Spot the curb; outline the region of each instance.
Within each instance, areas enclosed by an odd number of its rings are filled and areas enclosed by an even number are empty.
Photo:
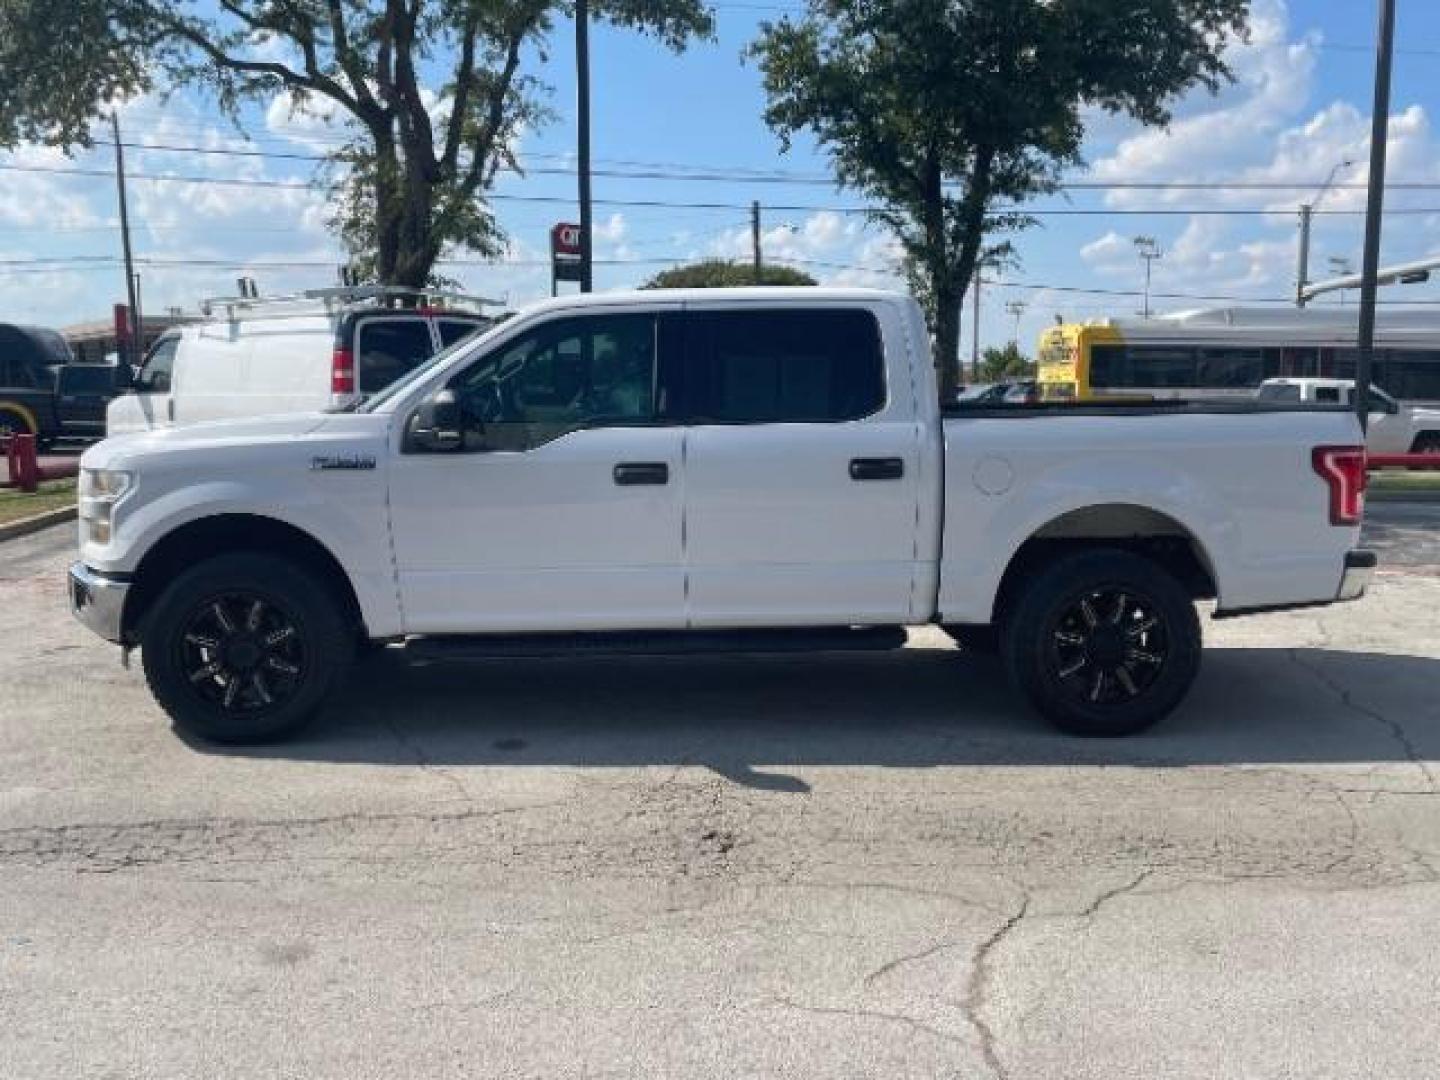
[[[71,505],[5,523],[0,525],[0,542],[24,536],[56,525],[75,520],[77,516],[77,506]]]

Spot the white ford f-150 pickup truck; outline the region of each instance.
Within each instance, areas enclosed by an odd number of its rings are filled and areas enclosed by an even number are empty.
[[[900,294],[840,289],[746,289],[603,294],[545,302],[442,353],[351,413],[290,415],[125,435],[92,446],[81,459],[80,560],[70,569],[69,601],[79,619],[108,640],[139,649],[150,688],[180,728],[217,741],[279,737],[315,714],[361,648],[401,640],[411,649],[511,657],[612,649],[657,651],[895,648],[911,624],[939,623],[966,647],[999,650],[1012,680],[1049,719],[1077,734],[1124,734],[1149,726],[1180,702],[1197,673],[1202,639],[1194,600],[1214,597],[1218,616],[1351,599],[1362,593],[1376,558],[1357,548],[1365,477],[1359,428],[1349,411],[1243,402],[940,408],[922,311]]]

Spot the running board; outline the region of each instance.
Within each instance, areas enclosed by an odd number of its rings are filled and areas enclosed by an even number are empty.
[[[438,636],[414,637],[407,642],[405,652],[408,658],[434,662],[457,662],[500,659],[624,655],[671,656],[709,654],[763,654],[854,651],[887,651],[903,647],[907,639],[904,627],[859,627],[855,628],[824,628],[592,632],[588,633]]]

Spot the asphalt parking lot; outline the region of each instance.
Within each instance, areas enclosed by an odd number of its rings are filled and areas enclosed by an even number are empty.
[[[534,662],[414,669],[389,654],[362,672],[347,697],[297,743],[226,752],[176,739],[133,670],[68,618],[60,585],[72,529],[52,530],[0,546],[0,1077],[936,1077],[1065,1078],[1434,1076],[1440,1067],[1440,624],[1440,506],[1375,504],[1371,529],[1386,571],[1360,603],[1207,625],[1206,669],[1189,703],[1154,734],[1112,743],[1059,737],[1023,709],[992,663],[956,652],[928,631],[897,656]]]

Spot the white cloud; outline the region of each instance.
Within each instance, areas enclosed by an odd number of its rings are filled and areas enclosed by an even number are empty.
[[[1237,82],[1215,98],[1202,90],[1191,93],[1177,109],[1177,117],[1168,128],[1144,129],[1120,141],[1113,153],[1094,162],[1094,179],[1121,182],[1192,179],[1233,175],[1235,170],[1256,162],[1268,152],[1278,134],[1308,103],[1321,40],[1314,32],[1292,42],[1288,36],[1288,13],[1283,0],[1257,0],[1252,11],[1250,41],[1233,44],[1226,54]],[[1112,206],[1151,204],[1158,200],[1155,192],[1115,190],[1107,198]],[[1158,198],[1185,201],[1191,192],[1161,193]]]

